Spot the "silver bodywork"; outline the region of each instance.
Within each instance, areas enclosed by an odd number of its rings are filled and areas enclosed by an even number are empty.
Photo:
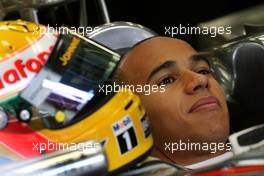
[[[103,149],[100,144],[92,141],[82,143],[74,144],[82,147],[76,149],[72,145],[62,150],[43,155],[43,156],[32,159],[19,162],[15,162],[10,164],[1,165],[0,169],[2,176],[12,176],[25,175],[29,176],[38,175],[43,175],[47,176],[56,175],[106,175],[108,167],[108,162],[105,154]]]
[[[88,37],[96,41],[97,42],[102,44],[114,50],[125,48],[130,48],[132,47],[139,42],[146,39],[157,35],[156,33],[145,27],[141,25],[132,23],[130,22],[115,22],[111,23],[108,23],[104,25],[100,26],[98,26],[98,29],[94,31],[87,36]]]

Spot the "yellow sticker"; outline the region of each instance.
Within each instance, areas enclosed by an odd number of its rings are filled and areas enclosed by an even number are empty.
[[[62,65],[65,66],[67,65],[72,56],[72,55],[77,47],[80,41],[80,38],[73,37],[73,38],[68,48],[67,49],[67,50],[60,59],[62,61]]]
[[[55,120],[58,122],[63,122],[65,118],[65,114],[61,111],[58,111],[55,115]]]

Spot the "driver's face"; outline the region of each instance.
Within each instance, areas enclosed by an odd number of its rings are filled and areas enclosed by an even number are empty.
[[[141,98],[144,105],[149,116],[153,134],[156,145],[163,146],[164,142],[175,142],[179,140],[189,140],[195,142],[225,142],[229,132],[229,117],[224,93],[221,87],[213,77],[210,72],[208,63],[204,60],[194,59],[192,56],[197,53],[190,45],[183,41],[175,39],[163,37],[157,37],[145,41],[134,48],[125,56],[124,61],[120,66],[122,76],[128,84],[138,84],[143,85],[145,84],[165,86],[165,92],[152,93],[149,95],[138,93]]]

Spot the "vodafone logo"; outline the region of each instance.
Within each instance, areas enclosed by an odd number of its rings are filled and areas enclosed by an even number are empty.
[[[17,93],[27,86],[27,84],[31,81],[35,74],[37,74],[41,69],[41,68],[46,62],[52,50],[57,39],[56,35],[49,34],[45,34],[39,38],[39,40],[29,46],[21,51],[13,55],[8,58],[3,59],[2,62],[0,59],[0,101],[7,97],[10,93],[14,94]]]
[[[3,89],[4,87],[4,82],[8,84],[13,84],[22,79],[28,77],[25,70],[27,70],[32,73],[38,73],[40,70],[42,65],[46,63],[45,55],[47,59],[48,55],[49,57],[50,52],[45,52],[45,51],[38,54],[36,58],[30,58],[24,63],[23,64],[23,59],[17,59],[14,63],[13,68],[11,69],[6,70],[3,74],[2,79],[0,82],[0,89]]]

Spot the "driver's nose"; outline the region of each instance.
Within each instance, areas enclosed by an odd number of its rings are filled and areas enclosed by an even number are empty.
[[[203,91],[208,88],[208,77],[205,75],[198,73],[196,73],[192,71],[186,71],[184,74],[185,87],[184,88],[186,94],[195,94],[201,91]]]

